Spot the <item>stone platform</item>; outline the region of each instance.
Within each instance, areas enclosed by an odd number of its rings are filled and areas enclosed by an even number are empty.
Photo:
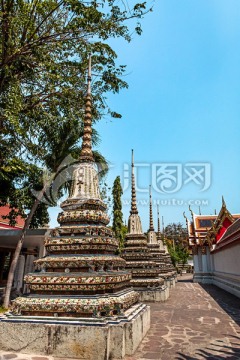
[[[144,290],[136,290],[140,295],[140,301],[143,302],[162,302],[166,301],[169,297],[170,293],[169,289],[170,288],[165,285],[164,285],[160,288],[162,289],[154,290],[148,290],[150,291]]]
[[[170,289],[174,288],[176,284],[176,277],[171,277],[173,278],[168,278],[164,279],[164,282],[166,286]]]
[[[21,316],[2,316],[0,320],[0,349],[15,352],[20,352],[28,354],[50,355],[58,358],[92,359],[97,360],[122,359],[127,355],[133,355],[146,334],[150,326],[150,310],[149,306],[141,304],[136,304],[122,316],[108,318],[88,319],[43,317],[38,317],[34,318]]]

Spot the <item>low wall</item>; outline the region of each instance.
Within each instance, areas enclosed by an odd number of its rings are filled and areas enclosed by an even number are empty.
[[[142,305],[135,309],[134,313],[129,313],[121,318],[106,320],[106,324],[97,323],[85,321],[85,324],[77,324],[78,321],[59,320],[59,324],[56,320],[50,319],[40,319],[36,320],[25,317],[15,317],[3,318],[0,322],[0,349],[8,351],[20,352],[28,354],[51,355],[60,358],[72,358],[88,360],[92,359],[97,360],[123,359],[125,355],[132,355],[135,351],[146,334],[150,326],[150,306]]]

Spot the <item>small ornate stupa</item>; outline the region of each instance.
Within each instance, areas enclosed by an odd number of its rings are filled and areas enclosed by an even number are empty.
[[[12,312],[16,314],[36,316],[75,317],[100,317],[118,315],[122,314],[134,304],[138,302],[138,294],[130,289],[131,274],[125,270],[125,260],[114,254],[119,245],[108,225],[109,219],[106,210],[106,206],[101,199],[99,189],[97,169],[93,156],[92,147],[92,108],[91,85],[91,57],[89,61],[88,82],[85,110],[83,142],[79,162],[73,173],[73,181],[69,198],[60,205],[63,210],[58,217],[59,227],[53,230],[50,237],[46,239],[45,244],[48,255],[35,261],[36,272],[26,275],[25,281],[29,288],[31,294],[25,297],[19,297],[14,302]]]
[[[168,289],[164,285],[164,280],[158,277],[158,270],[147,245],[147,240],[142,230],[141,220],[138,214],[136,199],[135,179],[134,172],[134,168],[133,149],[132,152],[132,177],[131,200],[131,209],[128,224],[128,232],[126,235],[125,248],[123,251],[122,256],[126,261],[126,268],[132,271],[132,277],[131,284],[138,292],[139,290],[141,300],[148,301],[163,301],[167,299],[169,295]]]
[[[92,154],[92,134],[91,59],[89,59],[88,86],[86,100],[83,142],[79,162],[73,172],[73,181],[69,198],[61,204],[63,211],[59,214],[58,219],[60,226],[52,231],[49,238],[45,242],[47,252],[46,256],[35,261],[36,271],[27,275],[24,279],[30,290],[30,294],[16,299],[13,303],[12,309],[6,318],[0,319],[2,334],[0,341],[1,349],[12,351],[21,351],[43,355],[52,355],[59,358],[78,358],[88,360],[92,359],[97,360],[123,359],[125,355],[132,355],[142,340],[150,326],[150,307],[138,302],[139,294],[130,287],[131,273],[125,270],[126,261],[115,254],[119,244],[108,225],[109,221],[105,205],[100,196],[97,168]],[[7,341],[11,333],[11,342]]]
[[[149,220],[148,243],[148,247],[152,256],[152,257],[156,264],[158,271],[158,275],[165,280],[165,284],[169,287],[174,286],[175,282],[176,272],[172,264],[171,259],[169,255],[166,251],[166,246],[163,241],[161,234],[160,227],[159,206],[158,209],[158,228],[157,235],[154,229],[153,215],[152,206],[152,200],[151,185],[149,188]]]

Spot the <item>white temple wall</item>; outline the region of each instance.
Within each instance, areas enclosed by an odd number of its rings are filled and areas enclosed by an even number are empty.
[[[203,254],[205,255],[202,255],[202,272],[207,273],[208,271],[208,266],[207,255]]]
[[[212,254],[213,258],[214,256],[215,271],[219,272],[230,273],[237,275],[240,275],[240,243],[234,246],[226,248],[224,248]]]
[[[213,284],[239,297],[240,297],[240,260],[239,262],[240,254],[240,243],[236,244],[230,247],[223,248],[223,249],[211,254],[213,258],[214,263],[213,278]]]
[[[198,254],[194,256],[194,282],[205,283],[210,283],[215,285],[239,297],[240,297],[240,243],[236,243],[229,247],[225,247],[215,252],[210,252],[208,247],[206,255],[203,255],[199,246],[198,250]]]

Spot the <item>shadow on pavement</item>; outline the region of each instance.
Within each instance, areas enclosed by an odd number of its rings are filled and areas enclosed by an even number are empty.
[[[216,340],[206,348],[202,350],[202,349],[197,350],[196,353],[196,357],[194,357],[182,354],[183,353],[178,353],[178,356],[174,359],[181,360],[197,360],[201,359],[212,360],[219,360],[228,359],[226,360],[240,359],[240,346],[239,348],[240,341],[240,337],[236,336],[231,336],[230,338],[228,334],[228,338],[229,338],[231,342],[231,346],[223,345],[221,340]]]
[[[218,304],[236,323],[236,324],[240,326],[240,303],[239,298],[218,287],[214,285],[204,284],[199,284]]]

